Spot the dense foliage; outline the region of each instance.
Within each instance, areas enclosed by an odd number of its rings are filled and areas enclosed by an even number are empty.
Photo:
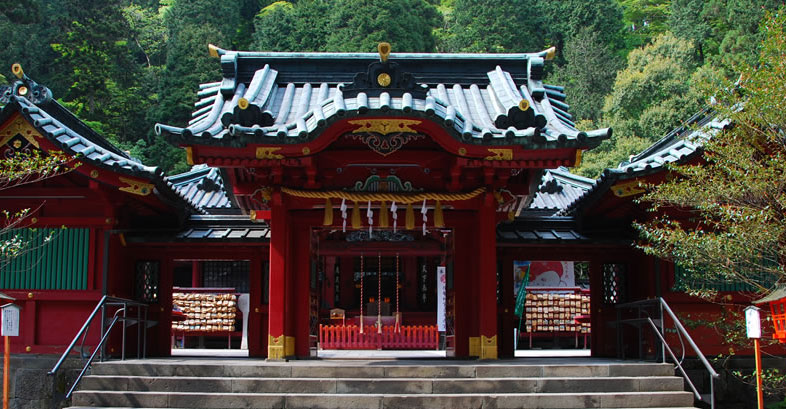
[[[653,204],[657,215],[662,208],[682,209],[690,216],[677,219],[662,214],[646,224],[637,225],[647,241],[641,245],[649,253],[674,261],[702,279],[697,282],[744,282],[761,291],[771,290],[774,285],[786,282],[786,135],[786,38],[784,31],[785,15],[777,14],[765,22],[766,37],[762,44],[759,57],[755,64],[744,66],[738,82],[717,82],[713,88],[717,103],[714,107],[722,118],[728,118],[733,127],[715,135],[704,143],[704,163],[678,167],[673,170],[679,176],[654,187],[643,199]]]
[[[615,138],[588,156],[580,172],[594,177],[604,167],[616,165],[684,120],[703,103],[695,85],[701,77],[736,77],[739,64],[755,62],[757,45],[762,40],[759,24],[766,10],[773,10],[783,2],[772,0],[492,0],[276,0],[1,0],[0,5],[0,64],[21,63],[29,75],[51,88],[60,101],[104,135],[147,163],[158,165],[171,172],[186,170],[183,153],[152,133],[155,121],[183,125],[188,121],[199,83],[219,79],[219,65],[207,55],[206,46],[210,42],[224,48],[287,51],[374,51],[379,40],[391,42],[394,52],[533,52],[556,45],[559,56],[548,68],[547,82],[565,84],[574,117],[583,128],[612,126]]]

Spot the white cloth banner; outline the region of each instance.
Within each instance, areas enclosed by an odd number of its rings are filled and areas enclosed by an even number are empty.
[[[438,331],[442,332],[446,332],[446,310],[445,312],[446,304],[446,266],[437,266],[437,319]]]

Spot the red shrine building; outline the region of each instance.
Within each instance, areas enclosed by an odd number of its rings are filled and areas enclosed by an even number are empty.
[[[679,136],[686,132],[715,132],[728,125],[705,113],[691,120],[699,127],[677,130],[646,151],[593,180],[570,174],[584,152],[611,137],[611,129],[578,130],[571,120],[564,88],[543,83],[543,68],[555,50],[526,54],[396,54],[383,42],[377,54],[238,52],[209,47],[221,66],[221,81],[199,85],[193,118],[186,126],[157,124],[154,131],[185,150],[192,171],[170,177],[119,150],[53,99],[50,91],[15,68],[18,80],[0,91],[0,152],[9,157],[21,152],[63,152],[79,164],[72,171],[37,182],[0,190],[4,210],[34,209],[19,231],[34,247],[0,266],[0,287],[22,306],[22,330],[11,346],[18,353],[61,353],[104,294],[147,303],[149,318],[157,323],[146,331],[148,355],[166,356],[189,336],[231,337],[242,331],[250,355],[275,359],[312,356],[316,349],[443,349],[449,357],[509,358],[534,335],[581,334],[595,357],[620,354],[615,331],[616,303],[665,296],[675,309],[711,314],[717,311],[680,293],[680,273],[671,264],[645,256],[633,247],[632,221],[649,217],[634,201],[642,182],[662,179],[666,163],[698,160],[697,147]],[[526,313],[516,312],[517,288],[527,287]],[[722,341],[708,337],[707,353],[722,347]]]

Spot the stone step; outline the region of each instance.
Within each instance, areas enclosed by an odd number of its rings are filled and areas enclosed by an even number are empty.
[[[71,406],[65,409],[137,409],[130,407],[116,407],[94,406]],[[690,407],[686,406],[687,407],[679,407],[657,408],[643,408],[639,407],[631,408],[602,408],[605,409],[697,409],[691,405]],[[145,408],[148,409],[187,409],[185,408]]]
[[[536,365],[509,364],[493,365],[367,365],[363,366],[350,364],[330,365],[307,363],[271,364],[263,361],[250,364],[193,364],[184,362],[172,363],[124,362],[120,361],[94,364],[90,373],[97,375],[166,376],[250,377],[261,378],[450,378],[552,377],[641,376],[674,376],[674,366],[670,364],[632,363]]]
[[[91,375],[84,378],[79,387],[83,390],[149,391],[167,391],[190,392],[210,391],[217,393],[247,393],[254,392],[281,393],[346,394],[361,393],[398,394],[456,394],[479,393],[557,393],[566,391],[577,392],[631,392],[654,391],[682,391],[683,379],[674,376],[660,377],[592,377],[476,378],[396,378],[378,379],[356,378],[267,378],[179,377]]]
[[[238,393],[229,394],[196,392],[140,392],[80,390],[73,395],[72,403],[79,407],[189,408],[312,408],[361,409],[376,408],[380,409],[397,408],[479,408],[560,408],[564,409],[585,408],[631,408],[690,407],[693,403],[693,396],[687,392],[649,392],[643,393],[625,392],[593,393],[553,393],[507,394],[503,393],[489,394],[424,394],[420,395],[400,394],[294,394]]]
[[[65,409],[136,409],[131,407],[108,407],[86,406],[73,406]],[[652,408],[643,408],[638,407],[634,408],[602,408],[605,409],[697,409],[694,407],[672,407],[664,408],[666,407]],[[148,409],[187,409],[185,408],[145,408]]]

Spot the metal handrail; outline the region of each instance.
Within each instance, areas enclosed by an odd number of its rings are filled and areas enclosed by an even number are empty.
[[[661,342],[662,350],[661,358],[665,364],[667,350],[672,359],[698,400],[704,401],[704,399],[688,376],[684,369],[682,364],[685,357],[685,340],[687,342],[704,366],[710,377],[710,405],[711,409],[715,409],[714,380],[720,377],[714,369],[694,341],[680,321],[663,298],[657,296],[657,298],[616,305],[617,310],[634,308],[638,309],[640,317],[642,312],[647,315],[644,319],[650,326]],[[671,348],[668,344],[665,337],[665,331],[664,310],[673,322],[679,338],[681,346],[681,357],[678,359]],[[657,325],[649,315],[645,308],[657,305],[658,309],[660,326]],[[617,328],[619,329],[620,320],[618,319]]]
[[[148,304],[117,297],[103,296],[52,369],[48,374],[53,377],[53,382],[57,382],[56,375],[81,338],[80,355],[82,359],[88,358],[79,375],[67,394],[53,400],[56,408],[60,400],[69,398],[97,355],[102,362],[104,358],[103,349],[111,331],[118,321],[124,321],[121,359],[125,360],[125,332],[128,307],[137,307],[137,358],[144,358],[146,354],[147,312]],[[101,338],[89,358],[85,352],[85,343],[89,329],[100,310],[101,314]],[[115,306],[119,307],[108,326],[104,323],[105,309],[109,306]],[[144,310],[144,318],[142,318],[142,310]],[[57,394],[57,388],[54,388],[55,394]],[[140,353],[140,342],[142,349]]]

